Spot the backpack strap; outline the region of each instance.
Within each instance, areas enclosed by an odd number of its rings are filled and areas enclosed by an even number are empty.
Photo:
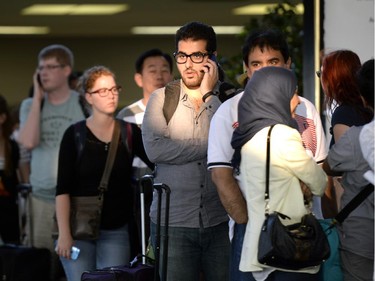
[[[347,218],[349,214],[361,204],[370,194],[374,192],[374,185],[372,184],[368,184],[338,213],[334,218],[334,223],[340,223],[340,224]]]
[[[163,106],[163,113],[167,123],[168,124],[174,113],[175,112],[179,102],[180,93],[181,87],[180,83],[180,79],[178,79],[167,84],[165,90],[165,98]]]
[[[80,94],[79,95],[79,104],[86,119],[87,118],[91,115],[89,114],[91,114],[90,109],[89,109],[85,98],[84,95]]]
[[[121,121],[121,138],[123,143],[127,149],[130,155],[132,156],[132,124],[123,120],[117,119]]]
[[[77,167],[81,158],[82,152],[84,147],[86,136],[86,120],[82,120],[82,121],[77,122],[73,125],[74,127],[74,136],[77,153],[77,156],[76,165]]]
[[[77,152],[77,156],[76,165],[78,166],[79,162],[81,158],[85,143],[86,135],[86,120],[82,120],[82,121],[77,122],[73,125],[74,127],[74,135],[76,148]],[[132,124],[119,119],[115,119],[120,121],[120,128],[121,138],[123,143],[131,156],[132,154]]]

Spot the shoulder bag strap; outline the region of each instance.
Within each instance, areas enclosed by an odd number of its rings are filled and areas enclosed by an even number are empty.
[[[108,181],[112,168],[116,154],[120,133],[120,125],[118,120],[115,120],[115,124],[113,133],[107,158],[104,172],[103,173],[100,184],[98,189],[100,190],[100,195],[98,196],[102,196],[103,194],[107,189]]]
[[[372,184],[368,184],[365,188],[360,191],[346,206],[334,217],[333,222],[334,224],[339,223],[341,224],[355,208],[357,208],[374,190],[374,185]]]
[[[265,200],[266,204],[265,211],[266,215],[269,214],[269,183],[270,165],[270,146],[271,132],[274,126],[275,125],[271,125],[271,126],[269,129],[267,137],[267,142],[266,161],[266,179],[265,196]]]

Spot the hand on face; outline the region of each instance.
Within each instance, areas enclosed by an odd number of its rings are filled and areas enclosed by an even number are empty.
[[[208,59],[203,65],[203,77],[201,83],[200,88],[202,95],[206,94],[207,92],[212,91],[216,84],[218,80],[218,67],[216,62],[210,59]]]
[[[51,93],[49,92],[59,91],[59,89],[69,88],[68,80],[67,79],[71,72],[71,68],[70,66],[59,63],[56,58],[47,58],[45,59],[41,59],[38,66],[36,71],[38,72],[40,79],[44,92]],[[34,87],[38,88],[37,86],[34,82]]]
[[[39,83],[40,79],[38,79],[39,74],[40,75],[38,70],[36,70],[33,75],[33,97],[36,99],[42,100],[44,96],[44,90],[41,84]]]
[[[191,41],[193,40],[188,40],[186,41],[180,41],[178,45],[178,52],[181,52],[187,55],[190,55],[194,53],[201,53],[205,55],[201,63],[196,63],[191,60],[191,57],[187,57],[186,62],[179,64],[177,62],[177,66],[180,73],[183,81],[186,86],[191,89],[198,89],[200,88],[202,95],[212,90],[218,80],[218,70],[217,65],[214,61],[209,59],[207,54],[206,47],[206,40]]]

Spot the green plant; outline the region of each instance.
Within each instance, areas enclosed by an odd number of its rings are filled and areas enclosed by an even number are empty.
[[[301,79],[302,67],[303,21],[303,17],[297,13],[297,4],[294,4],[289,1],[282,1],[273,8],[268,9],[268,14],[257,18],[251,18],[249,23],[245,25],[244,32],[238,35],[238,40],[244,41],[248,33],[260,28],[273,28],[278,29],[283,32],[288,43],[291,57],[292,59],[292,69],[294,70],[299,81],[298,85],[299,87],[299,91],[302,92],[302,83]],[[220,59],[220,63],[225,71],[227,79],[236,86],[240,86],[237,80],[238,76],[243,73],[242,54],[238,54],[229,58],[223,57]]]

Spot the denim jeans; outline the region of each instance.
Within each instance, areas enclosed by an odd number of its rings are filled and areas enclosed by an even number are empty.
[[[241,258],[242,247],[247,224],[235,224],[234,227],[234,235],[231,244],[231,253],[230,276],[230,280],[233,281],[255,281],[255,280],[251,272],[243,272],[239,270],[239,266]]]
[[[99,238],[96,240],[76,240],[74,246],[80,249],[80,253],[77,260],[70,260],[60,257],[67,279],[67,281],[80,281],[83,272],[111,266],[123,265],[129,262],[130,258],[130,246],[129,241],[128,224],[118,229],[112,230],[101,230]]]
[[[207,228],[197,228],[169,227],[168,234],[169,237],[168,242],[167,281],[195,281],[199,280],[200,272],[203,273],[205,281],[228,281],[229,275],[230,243],[228,233],[228,222],[216,226]],[[151,232],[152,244],[155,250],[156,234],[156,224],[151,223]],[[162,257],[163,249],[163,238],[161,238],[160,256]],[[165,228],[161,226],[161,235],[164,236]]]

